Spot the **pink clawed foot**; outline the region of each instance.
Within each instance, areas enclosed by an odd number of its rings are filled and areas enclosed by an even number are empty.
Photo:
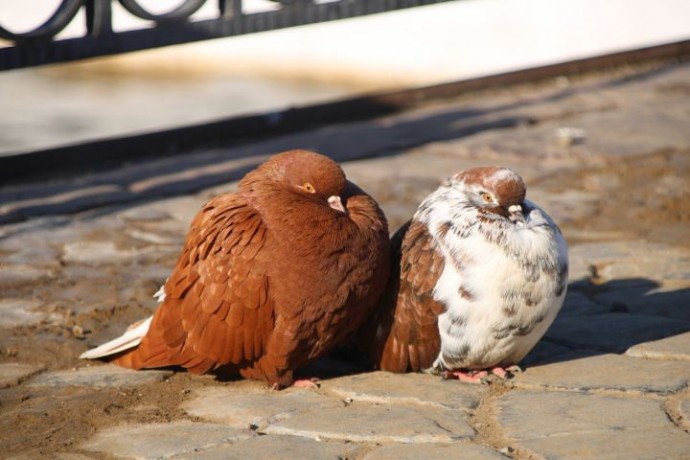
[[[486,370],[453,371],[444,371],[441,376],[445,379],[456,379],[462,382],[474,384],[481,384],[490,383],[491,376],[495,376],[501,380],[507,380],[513,377],[514,374],[522,372],[522,369],[516,365],[503,368],[499,366]]]
[[[307,379],[302,379],[296,380],[294,381],[292,386],[296,388],[318,389],[320,388],[319,379],[317,378],[311,378]]]
[[[490,373],[498,377],[503,380],[511,379],[514,375],[514,374],[523,372],[521,368],[517,365],[513,365],[504,368],[499,366],[495,367],[490,370]]]
[[[495,367],[490,370],[491,374],[492,374],[503,380],[505,380],[509,378],[509,372],[505,369],[501,367]]]
[[[444,379],[456,379],[460,381],[465,383],[476,384],[481,384],[488,375],[488,372],[484,370],[476,371],[478,370],[472,370],[468,371],[446,371],[441,374]]]
[[[310,378],[308,379],[299,379],[294,381],[290,386],[295,388],[312,389],[320,389],[319,378]],[[271,390],[278,391],[289,387],[276,382],[271,386]]]

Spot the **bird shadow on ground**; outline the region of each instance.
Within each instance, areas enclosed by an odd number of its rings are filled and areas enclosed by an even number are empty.
[[[660,282],[645,278],[628,278],[597,283],[590,279],[577,280],[570,284],[564,307],[542,340],[522,362],[525,367],[568,361],[580,358],[604,354],[622,354],[635,345],[670,337],[690,331],[690,288],[674,290],[659,290]]]
[[[521,367],[526,368],[568,361],[605,354],[623,354],[630,348],[638,344],[670,337],[690,331],[690,288],[674,290],[659,290],[661,283],[647,278],[627,278],[598,283],[590,279],[582,279],[571,282],[564,306],[546,335],[521,363]],[[345,348],[320,359],[297,372],[295,377],[302,378],[316,377],[323,380],[345,376],[372,372],[372,367],[365,354]],[[233,380],[237,378],[231,374],[220,373],[215,376],[220,380]]]
[[[642,343],[667,338],[690,331],[690,288],[666,291],[659,291],[660,282],[645,278],[629,278],[597,283],[590,279],[581,279],[570,283],[565,303],[559,315],[545,336],[520,364],[523,369],[607,354],[624,354],[629,348]],[[331,353],[296,371],[295,378],[304,379],[315,378],[323,380],[372,372],[373,368],[366,354],[347,347]],[[236,371],[226,366],[210,372],[218,382],[227,382],[242,380]],[[165,369],[177,372],[186,372],[182,367],[172,366]]]
[[[296,370],[294,375],[295,379],[309,379],[326,380],[339,377],[364,373],[368,372],[372,370],[371,366],[368,362],[366,356],[359,354],[355,354],[348,356],[340,354],[333,354],[319,358],[305,367]],[[219,382],[229,382],[238,381],[243,379],[236,370],[226,366],[223,366],[209,373]],[[181,367],[169,367],[168,370],[184,373],[185,369]]]

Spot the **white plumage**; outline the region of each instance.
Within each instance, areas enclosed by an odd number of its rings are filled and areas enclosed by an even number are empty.
[[[561,307],[566,293],[568,259],[566,243],[559,229],[546,212],[525,198],[525,186],[519,175],[509,169],[489,167],[463,171],[448,179],[422,202],[402,236],[400,252],[400,275],[394,280],[390,308],[393,316],[389,334],[380,334],[385,326],[379,326],[379,336],[386,338],[377,354],[381,368],[398,372],[421,370],[467,375],[460,371],[505,368],[518,363],[536,344],[552,323]],[[435,317],[437,322],[436,331],[426,327]]]

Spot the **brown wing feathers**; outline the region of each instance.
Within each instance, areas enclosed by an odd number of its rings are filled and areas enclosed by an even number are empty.
[[[401,228],[392,239],[392,246],[397,253],[393,257],[393,263],[399,260],[399,273],[392,273],[385,296],[387,304],[381,324],[374,347],[373,355],[381,369],[393,372],[419,371],[430,367],[440,351],[440,340],[437,322],[438,315],[444,313],[444,307],[434,300],[432,296],[433,289],[444,267],[443,257],[434,249],[432,239],[425,226],[413,220]]]
[[[257,359],[261,356],[273,326],[272,304],[268,295],[268,282],[263,261],[256,257],[264,244],[266,230],[258,214],[245,203],[240,195],[224,195],[209,202],[196,217],[175,270],[166,284],[166,299],[156,312],[150,331],[138,348],[116,359],[118,364],[136,368],[180,365],[196,373],[206,372],[222,364],[239,364]]]

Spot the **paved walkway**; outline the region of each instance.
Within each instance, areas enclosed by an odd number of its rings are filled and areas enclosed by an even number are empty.
[[[0,324],[0,458],[59,458],[65,460],[128,458],[210,459],[247,458],[449,459],[552,458],[605,459],[690,458],[690,206],[690,64],[662,69],[634,69],[572,81],[567,79],[424,106],[392,117],[332,126],[234,148],[136,165],[75,180],[0,189]],[[76,359],[81,350],[118,335],[126,325],[154,309],[153,294],[166,277],[175,260],[191,217],[209,196],[234,188],[232,182],[269,153],[296,147],[313,148],[341,160],[348,175],[382,203],[394,231],[443,177],[469,166],[499,163],[516,169],[527,179],[528,197],[544,206],[562,227],[571,246],[571,280],[565,307],[544,339],[525,361],[525,371],[508,382],[475,387],[426,375],[399,375],[364,371],[358,363],[329,358],[306,371],[322,377],[320,389],[273,392],[256,382],[161,371],[134,372]]]

